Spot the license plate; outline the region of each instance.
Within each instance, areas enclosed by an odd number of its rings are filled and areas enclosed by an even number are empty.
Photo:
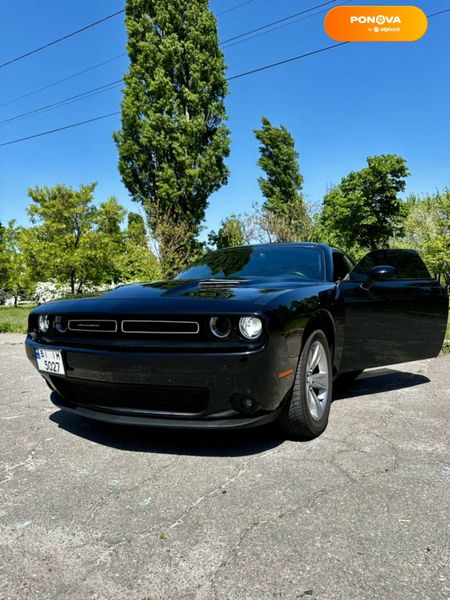
[[[65,375],[64,362],[63,364],[62,353],[60,350],[39,349],[35,348],[35,353],[38,369],[41,371],[47,372],[55,374]]]

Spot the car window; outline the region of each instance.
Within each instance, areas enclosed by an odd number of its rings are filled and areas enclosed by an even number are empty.
[[[352,266],[348,260],[343,253],[339,252],[333,252],[333,281],[336,281],[344,279],[348,273],[352,270]]]
[[[247,277],[286,277],[304,279],[325,280],[323,251],[317,247],[312,247],[273,245],[265,246],[230,248],[207,253],[192,266],[185,271],[177,275],[176,279],[193,279]]]
[[[430,273],[418,253],[414,250],[383,249],[373,251],[366,255],[356,266],[352,272],[352,279],[356,278],[360,278],[364,279],[373,267],[381,265],[389,265],[395,267],[397,271],[397,277],[400,279],[431,279]]]

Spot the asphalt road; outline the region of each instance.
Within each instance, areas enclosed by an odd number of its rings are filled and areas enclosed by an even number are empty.
[[[339,394],[332,407],[329,428],[319,439],[305,443],[286,442],[272,428],[236,433],[184,432],[122,428],[99,424],[60,412],[49,402],[49,390],[25,357],[22,335],[0,335],[0,599],[203,600],[262,600],[283,599],[332,600],[437,600],[450,598],[450,481],[449,446],[450,356],[366,372],[354,385]]]

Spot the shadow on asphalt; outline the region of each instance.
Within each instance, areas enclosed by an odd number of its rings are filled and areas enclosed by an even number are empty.
[[[136,427],[107,424],[74,415],[63,410],[59,410],[51,415],[49,419],[68,432],[93,442],[126,451],[199,456],[223,457],[244,456],[255,455],[277,447],[286,440],[273,424],[252,429],[231,431],[213,431],[170,429],[162,429],[147,427]]]
[[[279,432],[275,424],[271,424],[253,429],[226,431],[182,430],[124,426],[107,424],[81,417],[59,410],[51,415],[50,419],[65,431],[96,443],[127,451],[215,457],[255,455],[277,447],[285,441],[286,437]],[[352,383],[335,390],[334,400],[348,399],[421,385],[429,382],[428,378],[422,375],[382,368],[366,372]]]
[[[409,372],[399,371],[387,368],[381,368],[368,371],[359,376],[356,380],[348,384],[336,385],[334,395],[334,401],[381,393],[425,384],[430,381],[426,376]]]

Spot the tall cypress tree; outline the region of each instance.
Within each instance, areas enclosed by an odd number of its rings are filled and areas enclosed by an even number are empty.
[[[223,55],[218,46],[216,20],[208,8],[208,0],[127,0],[126,19],[130,65],[125,78],[125,89],[122,104],[122,130],[113,134],[119,150],[119,169],[124,183],[134,200],[143,204],[149,226],[158,242],[163,269],[170,274],[190,258],[196,245],[195,239],[204,216],[209,196],[228,180],[228,171],[223,160],[229,154],[229,132],[225,124],[226,114],[224,103],[227,88]]]
[[[257,163],[265,173],[266,177],[259,177],[258,182],[265,200],[263,210],[264,227],[271,231],[277,241],[282,242],[307,240],[311,234],[311,221],[303,197],[302,191],[303,178],[300,172],[298,161],[299,155],[295,148],[294,140],[287,128],[282,125],[278,127],[273,126],[267,117],[261,117],[262,128],[254,131],[259,144],[260,157]]]

